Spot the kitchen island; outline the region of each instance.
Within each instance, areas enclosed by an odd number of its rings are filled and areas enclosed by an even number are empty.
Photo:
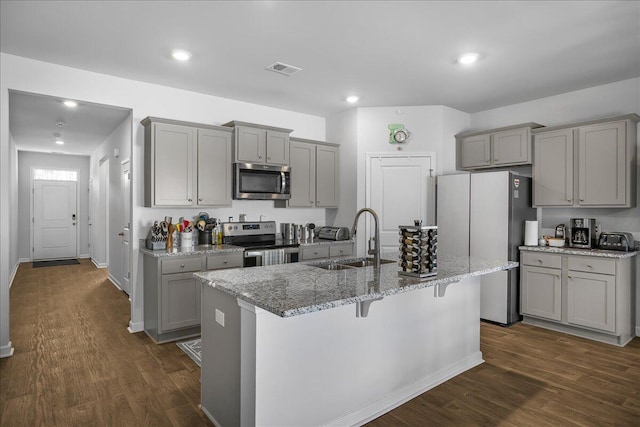
[[[328,261],[197,273],[202,282],[202,409],[215,424],[220,426],[289,425],[351,425],[364,423],[482,362],[480,347],[480,275],[518,267],[518,262],[480,260],[439,254],[438,276],[429,280],[398,275],[397,263],[383,264],[378,271],[372,267],[325,270]]]

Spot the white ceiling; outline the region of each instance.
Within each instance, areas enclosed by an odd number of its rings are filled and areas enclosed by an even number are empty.
[[[289,1],[181,1],[81,1],[1,1],[0,6],[0,48],[2,52],[92,71],[295,111],[325,116],[353,107],[344,102],[345,96],[355,93],[361,96],[360,106],[444,105],[470,113],[640,76],[640,1]],[[277,60],[304,69],[288,78],[264,69]],[[457,55],[466,51],[477,51],[482,57],[474,67],[463,67],[454,63]],[[174,47],[189,50],[194,55],[189,63],[177,63],[168,56]]]
[[[18,150],[46,152],[81,155],[91,155],[129,114],[131,110],[85,102],[78,102],[78,106],[74,108],[66,107],[63,103],[64,99],[15,91],[9,91],[9,123],[11,134]],[[56,136],[65,141],[64,145],[55,144]]]

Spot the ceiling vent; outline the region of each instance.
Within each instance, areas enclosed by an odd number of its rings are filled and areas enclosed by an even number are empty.
[[[267,67],[267,69],[275,72],[289,76],[290,76],[302,70],[302,69],[297,67],[279,62],[277,62]]]

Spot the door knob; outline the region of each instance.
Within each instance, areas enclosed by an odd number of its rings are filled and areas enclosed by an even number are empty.
[[[124,237],[122,236],[124,236],[124,232],[120,232],[119,234],[118,232],[118,236]]]

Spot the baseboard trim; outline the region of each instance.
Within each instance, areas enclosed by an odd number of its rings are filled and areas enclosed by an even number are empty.
[[[31,258],[19,258],[18,262],[20,263],[24,263],[31,262]]]
[[[207,417],[214,425],[216,427],[222,427],[208,411],[201,405],[199,405],[202,411]]]
[[[0,347],[0,358],[4,358],[13,356],[14,352],[11,341],[9,341],[7,345]]]
[[[640,325],[638,325],[636,326],[635,335],[636,337],[640,337]]]
[[[144,331],[144,322],[134,322],[130,321],[129,323],[129,327],[126,329],[131,333],[136,333]]]
[[[9,289],[10,289],[12,285],[18,269],[20,265],[20,260],[18,260],[18,261],[15,265],[9,279]]]
[[[414,383],[398,389],[382,398],[356,411],[325,424],[325,426],[363,425],[384,414],[425,392],[474,367],[483,363],[482,352],[478,352],[452,365],[420,379]]]
[[[86,259],[91,257],[90,256],[89,254],[80,254],[78,257],[78,258],[82,259]]]
[[[100,264],[102,263],[98,263],[95,259],[91,258],[91,261],[97,269],[98,268],[103,269],[101,268],[106,268],[108,267],[106,263]]]
[[[108,279],[118,290],[122,291],[122,289],[120,284],[118,280],[110,274],[108,274]]]

